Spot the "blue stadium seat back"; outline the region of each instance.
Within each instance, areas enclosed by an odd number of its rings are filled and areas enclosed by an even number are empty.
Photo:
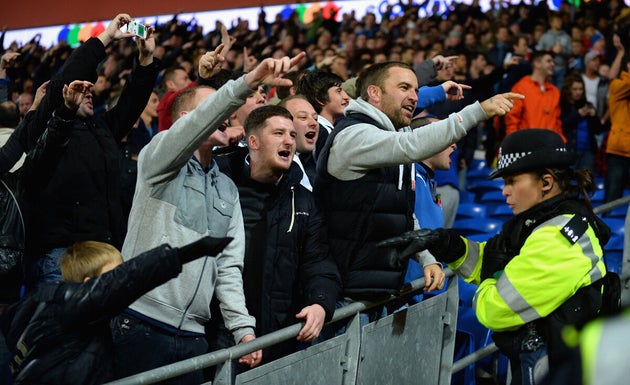
[[[621,218],[617,218],[605,217],[603,218],[602,218],[605,224],[610,228],[611,232],[611,236],[613,236],[618,235],[623,236],[625,232],[625,219]]]
[[[506,200],[506,199],[505,195],[504,197],[501,190],[491,190],[493,191],[488,191],[484,193],[478,198],[478,202],[483,203],[505,204]]]
[[[497,192],[495,191],[501,192],[504,186],[504,181],[501,179],[496,179],[492,180],[479,180],[472,183],[468,185],[467,189],[475,193],[475,195],[478,200],[485,194],[489,192]]]
[[[475,200],[475,194],[472,192],[465,190],[464,191],[460,191],[460,195],[459,193],[460,198],[459,202],[462,203],[473,203]]]
[[[499,384],[505,384],[507,379],[507,375],[509,360],[505,355],[500,352],[495,352],[495,353],[480,360],[481,361],[476,362],[480,369],[488,373],[494,374]],[[487,346],[489,344],[493,342],[492,335],[493,331],[489,329],[483,346]]]
[[[463,306],[465,307],[472,308],[472,301],[478,287],[478,285],[470,283],[465,282],[462,278],[458,276],[459,301],[459,307]]]
[[[601,189],[597,189],[594,193],[592,197],[590,197],[591,202],[594,208],[604,203],[604,200],[605,190]]]
[[[472,170],[487,169],[485,168],[490,169],[487,164],[485,160],[485,159],[474,158],[468,166],[468,173]]]
[[[628,205],[624,205],[617,207],[609,212],[607,213],[607,217],[610,218],[620,218],[625,219],[628,212]]]
[[[623,250],[604,250],[604,260],[608,271],[611,271],[621,275],[622,271],[623,259]]]
[[[613,234],[610,238],[606,245],[604,247],[605,250],[623,250],[624,246],[624,235],[620,235]]]
[[[598,176],[596,175],[594,180],[596,187],[597,190],[602,190],[604,189],[605,179],[604,177]]]
[[[456,214],[456,219],[471,218],[483,218],[487,216],[487,211],[486,207],[478,203],[459,203]]]
[[[462,235],[466,237],[467,236],[475,234],[487,234],[488,238],[501,230],[503,223],[501,220],[490,218],[466,218],[464,219],[456,219],[453,224],[452,228],[458,231]]]
[[[511,208],[506,204],[500,204],[495,206],[488,212],[488,216],[491,218],[498,219],[504,221],[504,222],[514,217],[514,214]]]
[[[466,332],[460,331],[456,331],[456,334],[454,350],[453,362],[455,362],[474,352],[474,336]],[[452,374],[451,379],[451,385],[476,385],[476,377],[475,364],[473,363],[464,369]]]

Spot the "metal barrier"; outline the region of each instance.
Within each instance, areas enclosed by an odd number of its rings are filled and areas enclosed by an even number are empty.
[[[453,356],[458,300],[458,279],[450,279],[446,292],[362,327],[359,323],[358,313],[400,298],[394,297],[387,300],[372,302],[356,302],[336,310],[331,323],[352,317],[344,334],[285,357],[271,362],[236,376],[236,384],[340,384],[349,385],[360,384],[409,383],[409,379],[418,384],[450,384],[451,375],[498,351],[495,343],[490,343],[473,353],[453,363]],[[249,353],[296,337],[304,323],[299,323],[266,335],[260,336],[250,342],[171,364],[109,383],[109,385],[132,385],[149,384],[168,379],[193,371],[214,366],[218,369],[214,384],[232,385],[232,377],[230,361]],[[605,213],[630,202],[630,195],[594,208],[596,214]],[[421,278],[412,282],[402,290],[401,296],[422,290],[425,280]],[[624,258],[622,280],[624,277],[627,291],[630,285],[630,260]],[[435,351],[427,351],[426,347],[440,346],[440,355]],[[448,278],[455,274],[449,269],[445,269]]]
[[[352,317],[344,334],[320,343],[298,352],[250,370],[236,377],[236,384],[268,383],[273,384],[341,384],[348,385],[359,384],[408,383],[410,378],[418,379],[418,383],[444,385],[450,384],[451,371],[454,348],[458,301],[458,279],[450,279],[445,292],[362,327],[360,326],[358,313],[387,303],[401,297],[373,302],[356,302],[336,310],[331,323]],[[149,384],[168,379],[196,370],[214,366],[218,369],[214,384],[232,384],[230,360],[252,352],[296,337],[304,323],[299,323],[272,333],[258,337],[253,341],[213,352],[141,373],[109,383],[113,385]],[[424,286],[424,277],[412,282],[402,290],[401,296],[421,290]],[[449,277],[455,276],[450,269],[444,269]],[[426,350],[431,347],[435,350]]]

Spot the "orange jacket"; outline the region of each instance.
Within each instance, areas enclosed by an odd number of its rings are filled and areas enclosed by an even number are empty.
[[[557,133],[566,141],[562,131],[562,123],[560,117],[561,110],[560,105],[560,90],[549,82],[544,82],[544,89],[529,76],[525,76],[513,86],[512,91],[518,93],[525,95],[525,100],[514,100],[514,105],[512,109],[505,117],[506,131],[506,135],[522,129],[531,128],[540,128],[549,129]]]
[[[630,73],[623,71],[619,78],[612,80],[609,87],[609,107],[611,123],[611,128],[609,133],[606,152],[612,154],[626,157],[630,157]]]

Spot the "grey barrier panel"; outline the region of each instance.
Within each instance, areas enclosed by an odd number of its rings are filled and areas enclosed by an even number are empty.
[[[361,348],[357,384],[363,385],[402,384],[449,384],[455,338],[454,326],[450,323],[456,319],[457,302],[448,299],[447,294],[441,294],[364,326],[361,338]],[[450,279],[448,292],[457,292],[457,279]]]
[[[107,383],[109,385],[128,385],[149,384],[168,379],[196,370],[218,365],[223,365],[218,372],[218,376],[215,380],[215,384],[231,384],[229,365],[227,362],[232,359],[295,337],[302,327],[304,323],[298,323],[272,333],[260,336],[252,341],[226,349],[222,349],[202,355],[167,365]],[[451,311],[444,314],[444,324],[449,326],[443,333],[449,342],[443,345],[442,356],[450,358],[450,363],[442,364],[440,368],[440,381],[439,385],[448,384],[444,379],[450,380],[450,374],[454,345],[455,326],[451,327],[451,320],[455,322],[457,315],[457,306],[458,298],[457,279],[450,279],[447,293],[439,296],[447,296],[448,300],[447,306]],[[346,338],[346,347],[347,356],[341,358],[339,362],[344,369],[343,385],[351,385],[355,383],[358,361],[359,338],[351,339],[349,334]],[[356,317],[357,313],[373,307],[385,304],[393,298],[371,302],[363,301],[355,302],[336,310],[331,321],[335,322],[350,317]],[[407,294],[425,287],[423,277],[410,283],[402,290],[402,294]],[[348,326],[347,334],[356,328],[353,333],[358,333],[359,328],[358,321],[353,320]],[[444,271],[447,277],[453,277],[455,273],[446,267]]]
[[[359,355],[360,332],[359,317],[355,315],[344,334],[264,365],[236,376],[236,385],[254,384],[292,385],[296,384],[321,385],[339,384],[350,385],[354,384],[358,367],[357,362]]]

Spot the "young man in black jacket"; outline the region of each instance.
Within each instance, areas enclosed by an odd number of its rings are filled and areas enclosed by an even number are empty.
[[[257,335],[269,333],[303,320],[305,324],[297,337],[298,341],[310,342],[318,337],[325,321],[330,320],[334,312],[336,299],[340,290],[340,281],[335,262],[329,257],[326,233],[322,216],[311,193],[300,184],[302,173],[298,165],[292,161],[296,146],[295,139],[296,133],[290,112],[280,106],[264,106],[251,112],[245,123],[246,136],[249,152],[245,149],[220,157],[218,161],[221,170],[230,176],[238,187],[245,227],[246,245],[243,277],[247,308],[257,321]],[[298,350],[295,341],[289,341],[263,353],[264,361],[269,361]]]

